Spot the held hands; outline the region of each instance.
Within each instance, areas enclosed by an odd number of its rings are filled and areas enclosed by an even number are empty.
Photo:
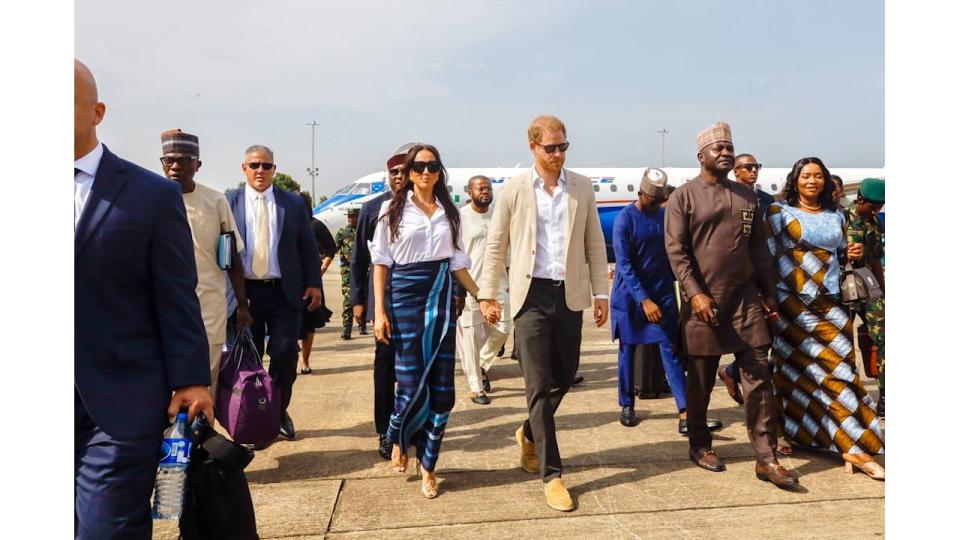
[[[609,300],[605,298],[594,298],[594,320],[597,327],[601,327],[607,321],[609,312]]]
[[[659,307],[656,303],[649,299],[642,301],[642,307],[647,318],[650,322],[655,323],[659,323],[662,318],[662,313]]]
[[[691,300],[691,308],[693,313],[701,322],[705,322],[714,326],[719,325],[718,310],[716,310],[712,299],[703,292],[694,296]]]
[[[374,333],[376,340],[385,344],[389,344],[391,336],[391,327],[386,314],[378,312],[375,317],[374,328]]]
[[[464,310],[465,304],[465,298],[463,297],[456,296],[454,297],[456,312],[456,317],[459,318]]]
[[[361,304],[357,304],[352,306],[353,314],[354,319],[358,325],[362,327],[366,324],[365,311],[366,306]]]
[[[502,315],[502,306],[495,300],[485,299],[479,301],[481,312],[488,324],[492,325],[498,323]]]
[[[863,256],[864,248],[864,243],[848,242],[847,247],[847,257],[852,261],[860,260]]]
[[[197,413],[203,413],[209,422],[212,424],[214,418],[214,412],[213,403],[208,388],[205,386],[198,385],[194,386],[183,387],[175,390],[170,402],[167,413],[171,423],[175,418],[181,407],[188,406],[188,423],[192,421]]]
[[[321,289],[312,287],[306,288],[302,299],[305,300],[311,297],[311,301],[307,308],[308,311],[313,311],[317,309],[322,303],[322,294]]]

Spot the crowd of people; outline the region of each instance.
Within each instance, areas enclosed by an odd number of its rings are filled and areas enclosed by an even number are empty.
[[[407,472],[412,452],[424,498],[438,496],[437,471],[444,433],[454,405],[455,366],[458,356],[474,403],[490,404],[490,369],[513,332],[529,413],[515,433],[521,470],[541,477],[547,506],[563,512],[576,507],[564,481],[555,416],[578,375],[584,311],[589,309],[598,328],[611,319],[612,338],[618,342],[620,424],[636,427],[633,356],[640,345],[656,346],[676,404],[680,431],[689,437],[689,459],[708,471],[726,470],[712,446],[711,432],[723,426],[706,415],[717,376],[744,410],[758,478],[786,489],[799,485],[798,475],[777,461],[796,445],[840,454],[847,468],[883,480],[884,470],[872,457],[882,452],[883,377],[879,407],[863,387],[854,361],[853,318],[859,312],[883,356],[883,299],[852,307],[840,300],[840,280],[844,265],[868,267],[882,280],[883,232],[876,214],[884,203],[883,180],[864,180],[855,202],[844,211],[838,181],[819,158],[802,158],[793,166],[780,201],[754,187],[761,165],[749,154],[735,154],[730,126],[720,121],[697,135],[698,176],[669,193],[667,173],[654,167],[645,171],[636,200],[617,215],[613,232],[615,273],[609,290],[607,254],[591,179],[564,167],[569,142],[565,125],[553,115],[534,118],[527,132],[533,167],[504,183],[495,200],[490,178],[475,176],[468,182],[469,203],[458,208],[447,189],[449,179],[437,146],[416,142],[403,145],[385,160],[390,189],[347,215],[348,223],[334,235],[310,215],[311,201],[274,185],[275,153],[263,144],[248,147],[240,166],[247,183],[224,194],[194,181],[201,166],[198,137],[177,129],[161,133],[161,166],[166,179],[115,156],[97,139],[96,128],[105,115],[92,73],[79,61],[75,62],[76,425],[76,524],[78,537],[150,537],[149,502],[162,430],[181,407],[211,419],[221,353],[238,332],[249,332],[260,355],[270,355],[269,371],[281,399],[280,436],[296,438],[289,410],[296,374],[309,374],[313,333],[329,321],[321,277],[337,256],[344,298],[341,339],[350,339],[354,323],[363,335],[371,321],[375,338],[373,415],[379,455],[399,473]],[[720,368],[723,354],[734,354],[734,363]]]

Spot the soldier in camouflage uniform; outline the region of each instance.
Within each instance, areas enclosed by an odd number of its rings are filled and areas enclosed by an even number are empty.
[[[881,286],[885,291],[885,284],[883,264],[884,252],[884,231],[878,215],[879,210],[883,207],[885,199],[884,180],[869,178],[862,182],[855,202],[847,210],[848,225],[847,232],[848,238],[864,243],[864,256],[858,261],[853,262],[854,267],[869,267],[876,276]],[[878,365],[880,374],[878,379],[879,393],[878,413],[882,418],[885,414],[885,391],[884,297],[866,304],[859,313],[867,326],[867,330],[878,350]]]
[[[353,320],[352,305],[350,301],[350,262],[354,243],[359,212],[359,208],[350,208],[347,212],[347,224],[339,229],[335,237],[335,242],[339,258],[342,294],[344,298],[342,315],[343,329],[341,340],[350,340]],[[365,336],[366,332],[365,326],[360,326],[360,334]]]

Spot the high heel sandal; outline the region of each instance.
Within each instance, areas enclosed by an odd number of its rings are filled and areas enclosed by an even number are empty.
[[[421,477],[421,482],[420,491],[423,496],[428,499],[432,499],[438,497],[438,490],[435,473],[431,473],[421,469],[421,464],[418,458],[415,462],[416,466],[417,475]],[[427,476],[431,474],[432,478]]]
[[[793,448],[787,437],[781,436],[777,437],[777,441],[776,452],[784,456],[793,456]]]
[[[392,465],[397,473],[402,473],[406,472],[408,460],[408,455],[405,453],[401,455],[399,444],[394,444],[391,456]]]
[[[875,480],[885,481],[885,470],[881,465],[872,459],[866,460],[858,459],[849,454],[843,454],[842,457],[844,461],[844,466],[846,474],[855,474],[856,470],[860,470],[869,477]]]

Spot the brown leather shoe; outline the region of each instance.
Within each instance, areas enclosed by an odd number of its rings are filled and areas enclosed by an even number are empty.
[[[548,506],[553,509],[565,512],[570,511],[574,509],[574,503],[562,479],[563,478],[555,478],[545,485],[544,490]]]
[[[796,473],[785,468],[777,462],[765,463],[757,461],[755,468],[757,478],[761,480],[770,482],[782,489],[792,488],[798,486],[799,482]]]
[[[534,443],[525,437],[522,423],[516,433],[516,438],[521,450],[521,468],[526,472],[534,474],[539,472],[539,459],[537,455]]]
[[[739,404],[743,406],[744,401],[740,387],[726,372],[726,367],[722,367],[718,371],[717,375],[724,383],[730,397]]]
[[[712,472],[722,472],[726,470],[725,466],[718,456],[711,449],[699,450],[690,449],[689,458],[698,466]]]

